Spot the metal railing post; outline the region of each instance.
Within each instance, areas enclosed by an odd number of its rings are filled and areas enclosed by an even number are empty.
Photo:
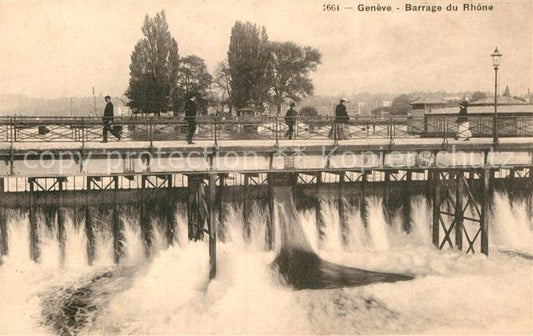
[[[444,124],[443,137],[443,141],[442,145],[444,150],[446,150],[448,143],[448,138],[447,140],[448,132],[448,117],[446,116],[444,116]]]

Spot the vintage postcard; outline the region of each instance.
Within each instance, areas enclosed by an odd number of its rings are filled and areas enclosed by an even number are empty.
[[[318,1],[314,0],[22,1],[0,1],[0,335],[174,335],[183,334],[270,335],[319,334],[440,335],[533,334],[533,2],[529,0],[416,0]]]

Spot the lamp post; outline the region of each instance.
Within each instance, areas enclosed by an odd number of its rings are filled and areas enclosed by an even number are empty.
[[[497,46],[494,51],[490,56],[492,57],[493,65],[495,72],[495,86],[494,105],[493,128],[493,145],[495,149],[498,145],[499,140],[498,137],[498,128],[497,113],[497,109],[498,89],[497,91],[498,79],[497,74],[499,67],[501,58],[503,55],[499,53]]]

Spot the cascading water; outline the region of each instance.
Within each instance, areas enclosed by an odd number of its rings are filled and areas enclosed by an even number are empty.
[[[274,187],[273,193],[274,199],[276,228],[280,231],[280,240],[278,246],[279,251],[273,266],[291,286],[297,289],[314,288],[334,288],[352,286],[359,286],[377,282],[390,282],[412,280],[412,276],[386,273],[373,272],[347,267],[329,262],[322,259],[313,251],[304,231],[292,200],[291,187]],[[336,236],[341,235],[339,230],[332,230]]]
[[[113,235],[105,218],[96,219],[95,263],[87,266],[84,222],[66,210],[65,230],[66,234],[64,265],[60,265],[60,254],[55,225],[48,227],[39,220],[41,263],[34,263],[29,256],[29,223],[27,214],[21,211],[8,211],[9,255],[1,258],[0,275],[0,334],[191,334],[312,333],[357,334],[381,333],[396,334],[414,333],[437,334],[478,333],[533,333],[531,324],[533,285],[531,281],[532,227],[522,202],[511,203],[506,195],[496,193],[490,223],[490,258],[479,254],[469,255],[449,249],[437,250],[431,244],[431,210],[424,197],[412,198],[411,232],[407,234],[397,229],[396,218],[384,216],[380,198],[368,199],[368,227],[364,225],[357,207],[346,208],[348,230],[343,241],[335,205],[327,201],[322,204],[323,239],[319,242],[314,212],[285,213],[292,208],[278,204],[290,221],[299,221],[303,227],[289,243],[314,252],[321,260],[349,267],[415,275],[415,280],[393,283],[376,283],[363,287],[294,291],[272,274],[271,267],[278,253],[264,250],[265,220],[266,208],[255,204],[250,215],[250,240],[243,238],[242,208],[226,205],[223,225],[225,240],[218,243],[218,270],[216,279],[208,281],[208,251],[206,242],[188,242],[185,210],[182,206],[176,214],[175,244],[167,248],[165,232],[157,221],[153,221],[151,257],[145,258],[137,216],[126,213],[121,214],[124,231],[124,256],[120,265],[113,265]],[[278,229],[275,233],[275,247],[281,251],[284,235]]]

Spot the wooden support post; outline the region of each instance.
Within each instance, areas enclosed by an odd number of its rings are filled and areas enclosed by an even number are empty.
[[[149,213],[148,214],[150,207],[147,203],[145,195],[149,191],[146,187],[146,179],[149,178],[145,175],[142,175],[141,180],[141,192],[142,194],[140,207],[139,220],[141,231],[142,239],[144,243],[143,245],[145,250],[145,256],[149,257],[151,253],[150,254],[152,242],[151,237],[151,225]]]
[[[173,245],[175,236],[175,231],[177,223],[176,222],[175,215],[176,199],[172,191],[173,185],[173,181],[172,174],[167,175],[167,187],[169,191],[169,195],[167,201],[166,208],[165,206],[166,214],[166,233],[168,246]]]
[[[223,241],[225,240],[224,229],[224,211],[222,199],[222,194],[224,189],[225,183],[225,176],[224,174],[220,174],[218,178],[219,182],[219,184],[217,194],[217,199],[218,221],[218,230],[217,234],[218,234],[220,240]]]
[[[7,217],[5,209],[2,203],[4,191],[4,179],[0,177],[0,257],[8,254],[9,247],[8,242]]]
[[[249,211],[250,213],[249,205],[250,207],[249,198],[249,183],[250,177],[246,174],[244,174],[244,190],[243,211],[243,220],[244,222],[243,233],[245,241],[249,240],[251,235],[251,231],[249,219]]]
[[[463,237],[463,227],[464,223],[463,214],[463,205],[464,183],[463,179],[464,177],[464,172],[458,170],[455,175],[456,182],[455,213],[455,244],[458,250],[462,250],[463,244],[462,245]]]
[[[432,176],[431,180],[433,184],[432,199],[432,211],[433,215],[432,224],[432,240],[434,245],[438,248],[440,244],[439,240],[440,222],[440,176],[438,171],[428,171]]]
[[[481,242],[481,252],[488,256],[489,252],[488,241],[488,219],[489,203],[491,198],[490,194],[491,190],[491,179],[493,175],[490,169],[485,169],[482,174],[483,192],[482,200],[481,205],[480,226]]]
[[[56,178],[58,186],[59,198],[59,204],[56,211],[57,213],[57,220],[58,228],[57,226],[58,232],[57,230],[58,237],[60,257],[60,264],[62,265],[64,264],[65,256],[65,218],[63,206],[63,191],[65,179],[60,177]]]
[[[113,176],[113,185],[115,193],[115,198],[113,203],[112,216],[112,230],[113,236],[114,256],[114,260],[115,264],[118,264],[122,255],[123,249],[123,234],[119,216],[119,211],[118,204],[116,200],[116,195],[118,191],[118,176]]]
[[[217,229],[216,206],[216,174],[210,174],[209,177],[209,218],[208,222],[209,240],[209,248],[210,270],[209,275],[210,279],[215,278],[216,274],[216,263],[217,259],[216,252],[216,235]]]
[[[188,227],[188,236],[189,240],[196,240],[201,239],[203,235],[202,231],[203,223],[200,212],[199,198],[201,190],[200,189],[201,177],[194,175],[188,175],[188,205],[187,209]]]
[[[322,184],[322,173],[318,172],[316,176],[316,184],[317,186],[316,199],[315,209],[316,225],[318,242],[319,246],[324,234],[323,229],[324,226],[322,214],[322,210],[321,205],[322,201],[320,193],[320,189]]]
[[[526,182],[526,186],[525,190],[526,194],[526,204],[527,218],[529,222],[533,221],[533,191],[532,193],[533,187],[533,168],[529,166],[528,171],[528,178]]]
[[[403,231],[410,234],[411,228],[411,194],[412,172],[410,171],[406,171],[404,194],[402,197],[402,221]]]
[[[363,172],[361,184],[361,190],[359,206],[361,218],[363,223],[364,227],[368,227],[368,203],[366,198],[367,178],[367,174]]]
[[[40,258],[40,252],[38,232],[37,214],[36,213],[34,196],[35,188],[34,182],[35,184],[34,178],[28,178],[29,188],[29,196],[30,200],[29,205],[30,203],[29,210],[29,226],[30,230],[29,234],[30,242],[30,257],[33,261],[38,262]]]
[[[346,172],[342,172],[339,176],[338,199],[338,213],[340,225],[342,241],[346,245],[348,233],[348,229],[346,221],[345,206],[345,202],[343,198],[343,192],[345,181],[345,176]]]
[[[265,241],[266,239],[266,245],[268,250],[272,250],[273,246],[274,235],[274,231],[275,227],[274,222],[275,215],[274,212],[273,189],[274,185],[272,172],[267,175],[268,193],[268,199],[269,219],[267,222],[267,227]]]
[[[517,196],[518,193],[515,189],[515,169],[509,169],[509,177],[508,181],[506,181],[508,184],[505,189],[506,190],[507,190],[508,195],[511,208],[512,206],[513,208],[513,204],[518,197]]]
[[[89,205],[89,196],[91,188],[92,181],[92,177],[88,176],[86,179],[86,190],[87,190],[86,194],[85,215],[85,229],[87,240],[87,252],[88,264],[91,265],[93,264],[95,257],[95,238],[93,222],[93,214],[91,209]]]

